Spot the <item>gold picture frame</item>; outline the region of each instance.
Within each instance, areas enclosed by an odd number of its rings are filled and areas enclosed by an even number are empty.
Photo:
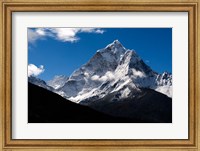
[[[9,151],[26,151],[24,150],[35,151],[40,150],[47,151],[51,151],[55,150],[59,151],[70,150],[83,150],[87,151],[92,150],[103,150],[107,151],[114,150],[128,150],[126,151],[135,150],[139,151],[150,150],[169,150],[176,151],[180,150],[189,151],[196,151],[200,150],[200,123],[199,116],[200,112],[198,112],[200,108],[199,95],[199,86],[200,52],[200,48],[198,44],[200,44],[200,0],[143,0],[139,1],[135,0],[108,0],[110,1],[104,0],[99,1],[91,0],[14,0],[0,0],[0,7],[1,11],[0,15],[1,19],[0,26],[0,33],[2,33],[0,37],[1,44],[0,47],[0,73],[1,71],[0,80],[1,84],[0,91],[1,100],[0,105],[0,150]],[[189,139],[185,140],[176,140],[178,139],[170,140],[38,140],[13,140],[11,136],[12,116],[11,118],[12,109],[11,111],[12,104],[11,100],[12,96],[11,78],[12,61],[12,43],[11,38],[12,30],[12,12],[26,12],[24,11],[39,12],[51,12],[71,11],[69,12],[82,11],[90,12],[97,11],[105,11],[103,12],[115,11],[158,12],[189,12],[189,89],[189,132]]]

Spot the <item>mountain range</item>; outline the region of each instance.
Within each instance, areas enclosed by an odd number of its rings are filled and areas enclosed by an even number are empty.
[[[56,93],[64,98],[80,105],[87,106],[94,110],[110,116],[123,118],[136,119],[136,116],[140,121],[165,122],[172,122],[172,74],[167,72],[162,73],[160,74],[150,68],[137,54],[134,50],[126,49],[117,39],[104,48],[98,50],[90,60],[72,73],[69,77],[63,75],[59,76],[55,76],[52,80],[46,82],[35,77],[29,77],[29,82],[36,85],[44,88],[52,92]],[[152,116],[147,116],[148,114]]]

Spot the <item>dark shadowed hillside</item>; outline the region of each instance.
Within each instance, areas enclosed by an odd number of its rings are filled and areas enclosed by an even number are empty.
[[[172,99],[163,94],[150,89],[142,89],[142,92],[137,95],[136,97],[132,98],[131,97],[120,101],[113,99],[115,97],[116,99],[117,94],[115,93],[110,94],[103,98],[96,101],[87,101],[87,105],[88,105],[96,110],[100,111],[113,116],[124,117],[132,119],[136,119],[141,122],[152,123],[171,123],[172,121]]]
[[[31,123],[99,123],[130,122],[140,122],[135,119],[131,119],[119,118],[111,116],[105,114],[94,110],[88,107],[77,104],[67,100],[56,94],[52,92],[40,87],[30,83],[28,85],[28,122]]]

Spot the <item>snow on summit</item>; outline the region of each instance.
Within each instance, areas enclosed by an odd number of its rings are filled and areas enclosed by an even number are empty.
[[[166,72],[162,74],[159,74],[154,71],[147,65],[144,62],[137,54],[134,50],[130,50],[125,48],[117,39],[104,48],[98,50],[90,60],[72,73],[69,78],[62,77],[66,82],[60,82],[60,77],[50,82],[52,87],[56,87],[56,93],[57,93],[70,100],[77,103],[84,101],[94,101],[104,97],[110,94],[117,94],[117,99],[121,100],[125,98],[132,97],[136,96],[141,90],[141,88],[149,88],[162,93],[172,98],[172,75]],[[57,80],[60,83],[56,83]]]

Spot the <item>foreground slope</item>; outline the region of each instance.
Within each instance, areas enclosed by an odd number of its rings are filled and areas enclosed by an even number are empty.
[[[85,103],[96,110],[97,110],[113,116],[123,117],[130,118],[136,118],[140,121],[143,121],[151,123],[172,123],[172,99],[163,94],[158,92],[151,89],[142,89],[137,95],[137,96],[132,98],[130,97],[119,101],[117,100],[118,95],[119,94],[115,93],[110,94],[103,98],[95,101],[89,101]]]
[[[142,95],[138,96],[137,100],[132,100],[126,99],[128,100],[114,102],[109,100],[109,98],[104,98],[98,101],[93,102],[90,106],[95,109],[92,109],[89,107],[74,103],[69,101],[54,93],[36,85],[29,83],[28,88],[28,122],[31,123],[140,123],[171,122],[172,118],[171,111],[172,107],[171,103],[171,99],[162,94],[152,90],[144,90],[144,94],[143,92]]]
[[[69,101],[54,93],[43,88],[30,83],[28,85],[28,122],[31,123],[98,123],[129,122],[141,122],[136,119],[131,119],[119,118],[111,116],[105,114],[94,110],[88,107],[77,104]]]

